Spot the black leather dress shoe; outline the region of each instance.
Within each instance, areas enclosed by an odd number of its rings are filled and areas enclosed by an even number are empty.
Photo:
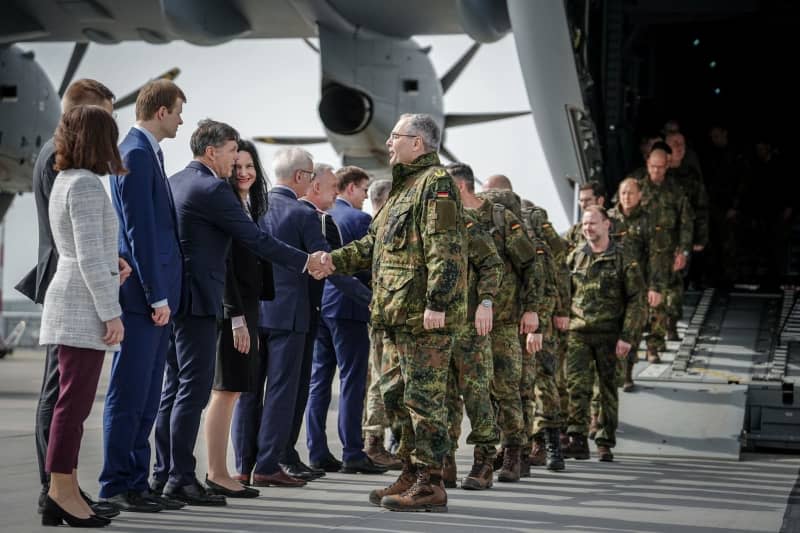
[[[296,463],[290,464],[279,464],[282,471],[286,474],[291,477],[308,481],[314,480],[319,478],[325,476],[325,471],[313,470],[309,467],[300,461]]]
[[[311,463],[309,467],[316,469],[321,470],[325,472],[338,472],[342,466],[343,462],[330,455],[322,461],[318,463]]]
[[[374,463],[369,457],[365,455],[360,459],[353,461],[344,461],[339,472],[346,473],[379,474],[383,474],[388,470],[385,466]]]
[[[123,511],[130,512],[152,513],[161,511],[165,508],[160,504],[145,498],[140,494],[134,491],[127,492],[118,494],[104,500],[104,502],[112,504],[116,506]]]
[[[94,501],[87,493],[80,489],[80,493],[85,502],[90,506],[96,516],[109,519],[116,517],[120,514],[120,508],[113,503]]]
[[[214,494],[232,498],[254,498],[259,496],[260,492],[255,489],[247,487],[242,487],[241,490],[232,490],[225,487],[210,480],[206,477],[205,482],[208,494]]]
[[[186,506],[185,502],[165,496],[163,493],[157,494],[150,489],[141,493],[141,495],[144,499],[152,501],[159,504],[167,510],[177,510]]]
[[[205,506],[225,506],[227,502],[224,496],[213,494],[209,494],[201,484],[196,480],[186,485],[178,487],[174,486],[169,483],[164,487],[163,495],[172,499],[176,499],[184,502],[188,505]]]

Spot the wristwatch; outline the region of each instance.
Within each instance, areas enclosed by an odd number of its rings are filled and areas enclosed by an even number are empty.
[[[489,299],[485,299],[480,302],[480,305],[484,307],[485,308],[492,308],[492,301]]]

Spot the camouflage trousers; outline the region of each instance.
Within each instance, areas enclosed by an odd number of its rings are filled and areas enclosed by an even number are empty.
[[[567,383],[567,370],[566,366],[567,354],[567,331],[556,330],[554,333],[554,338],[556,350],[557,363],[556,382],[557,391],[559,395],[560,403],[560,413],[562,413],[562,429],[564,426],[564,417],[569,411],[569,397]]]
[[[447,396],[448,428],[451,454],[457,450],[465,405],[472,429],[466,440],[467,444],[474,445],[489,459],[493,458],[500,440],[490,396],[490,389],[493,372],[493,364],[490,337],[477,335],[474,326],[471,325],[459,328],[455,335],[448,382]]]
[[[648,349],[654,349],[662,353],[666,348],[666,337],[668,325],[670,319],[677,321],[682,316],[683,296],[683,276],[681,272],[672,272],[670,276],[669,284],[663,294],[663,302],[657,307],[653,308],[649,308],[648,329],[648,334],[646,342]]]
[[[504,447],[511,446],[520,446],[528,442],[524,430],[524,424],[520,391],[522,380],[522,351],[519,339],[517,324],[495,324],[490,335],[494,369],[492,385],[492,399],[495,407],[497,423],[502,433],[502,443]]]
[[[380,389],[381,376],[384,370],[398,367],[389,360],[384,367],[383,359],[383,342],[384,330],[370,327],[370,350],[366,385],[367,391],[364,414],[362,420],[362,428],[365,436],[379,436],[382,440],[385,434],[385,429],[391,425],[387,417]]]
[[[446,395],[453,340],[453,331],[448,329],[413,333],[408,328],[386,328],[383,340],[383,372],[381,376],[380,387],[388,420],[394,426],[400,428],[401,438],[397,454],[401,459],[428,466],[435,470],[441,468],[442,457],[449,451],[449,439],[447,429]]]
[[[568,433],[587,435],[595,374],[597,375],[599,388],[598,429],[594,441],[599,445],[615,447],[615,434],[618,423],[618,403],[617,372],[620,365],[614,352],[619,334],[583,334],[570,332],[568,339],[567,371],[570,400],[568,419]]]
[[[529,441],[524,446],[526,450],[532,446],[533,436],[548,428],[560,428],[560,398],[556,383],[556,375],[558,370],[555,340],[551,334],[545,336],[542,350],[534,354],[529,354],[523,345],[523,375],[520,390],[523,412],[524,433]]]

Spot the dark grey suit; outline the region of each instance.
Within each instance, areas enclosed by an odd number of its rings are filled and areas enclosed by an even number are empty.
[[[46,291],[55,273],[58,260],[58,254],[54,243],[49,221],[49,198],[57,172],[53,168],[55,157],[54,141],[50,139],[42,147],[35,164],[33,174],[33,190],[37,211],[39,236],[38,243],[38,263],[14,288],[36,303],[43,303]],[[59,394],[59,375],[56,345],[48,345],[46,355],[42,386],[36,412],[35,435],[37,457],[41,483],[45,486],[49,485],[49,477],[45,470],[45,460],[53,411]]]

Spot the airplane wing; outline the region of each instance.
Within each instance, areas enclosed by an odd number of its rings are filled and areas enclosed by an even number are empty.
[[[201,45],[213,45],[236,38],[304,38],[317,36],[317,23],[336,27],[361,28],[394,37],[408,37],[412,35],[464,33],[456,0],[400,0],[365,2],[358,0],[139,0],[133,2],[110,0],[28,0],[10,2],[3,6],[3,19],[0,23],[0,45],[23,41],[92,41],[104,44],[114,44],[124,41],[144,41],[156,44],[182,40]]]

